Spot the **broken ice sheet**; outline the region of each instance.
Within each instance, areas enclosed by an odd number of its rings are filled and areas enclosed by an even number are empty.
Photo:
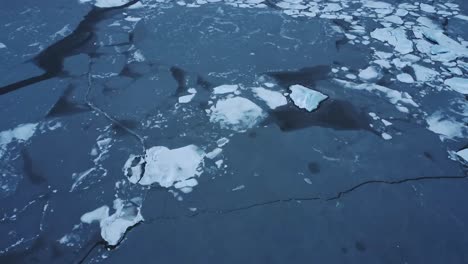
[[[100,225],[101,231],[101,237],[111,246],[116,246],[121,241],[127,230],[129,228],[136,225],[144,220],[141,214],[141,198],[135,198],[129,201],[124,201],[118,198],[114,202],[113,207],[115,210],[114,214],[109,215],[109,206],[103,206],[92,211],[82,215],[81,220],[84,223],[90,224],[97,221]]]
[[[38,124],[36,123],[31,123],[27,124],[22,124],[12,129],[0,132],[0,158],[6,150],[6,146],[11,143],[16,141],[19,142],[23,142],[29,140],[34,134],[37,128]]]
[[[194,177],[201,175],[203,162],[205,155],[204,151],[195,145],[189,145],[176,149],[172,149],[162,146],[156,146],[147,150],[144,157],[136,156],[132,155],[127,161],[124,166],[124,173],[129,177],[129,181],[136,184],[149,185],[156,183],[163,187],[168,188],[173,186],[181,188],[185,186],[182,182],[190,181]],[[194,187],[195,185],[189,187]]]
[[[300,108],[305,109],[310,112],[318,108],[319,104],[323,101],[329,97],[319,92],[308,88],[301,85],[293,85],[289,88],[291,91],[290,98],[293,100],[294,104]]]

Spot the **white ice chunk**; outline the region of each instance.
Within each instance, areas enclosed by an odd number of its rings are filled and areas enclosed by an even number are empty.
[[[261,87],[256,87],[258,88],[253,88],[253,91],[257,97],[261,99],[272,109],[274,109],[280,106],[286,105],[287,103],[287,99],[279,92],[269,90]]]
[[[434,80],[434,78],[438,76],[438,72],[423,66],[416,64],[411,66],[414,70],[416,78],[417,81],[422,82],[426,82]]]
[[[220,147],[220,148],[227,144],[229,141],[229,139],[224,137],[219,139],[218,138],[217,143],[218,147]]]
[[[328,96],[323,94],[319,92],[308,88],[301,85],[293,85],[288,88],[291,90],[290,98],[293,100],[294,104],[300,108],[305,109],[310,112],[314,110],[318,107],[321,102],[328,98]]]
[[[396,76],[399,81],[405,83],[413,83],[414,81],[413,77],[410,75],[406,73],[401,73]]]
[[[455,78],[451,78],[444,81],[444,85],[445,84],[451,88],[453,90],[466,95],[467,93],[468,95],[468,80],[467,78],[453,77]]]
[[[466,148],[457,152],[456,153],[459,157],[463,158],[467,163],[468,161],[468,148]]]
[[[259,120],[265,116],[264,112],[261,108],[251,101],[245,98],[241,97],[233,97],[217,101],[216,105],[211,107],[211,111],[210,122],[219,123],[222,128],[227,129],[231,129],[235,131],[242,132],[246,130],[255,126]]]
[[[4,43],[0,42],[0,49],[6,48],[7,47]]]
[[[384,140],[388,140],[392,139],[392,136],[387,133],[385,133],[385,132],[381,134],[381,136]]]
[[[110,246],[114,246],[118,244],[127,230],[129,228],[144,220],[141,214],[141,208],[133,202],[125,202],[120,199],[115,199],[114,204],[115,214],[109,215],[109,206],[103,206],[81,216],[81,222],[89,224],[97,220],[100,224],[101,232],[101,236]]]
[[[367,81],[369,81],[377,79],[379,76],[379,72],[377,68],[373,66],[370,66],[365,69],[360,71],[359,76],[360,79]]]
[[[188,103],[192,100],[195,95],[196,94],[188,94],[190,95],[185,95],[178,98],[178,102],[181,103]]]
[[[428,13],[435,13],[436,11],[434,7],[430,5],[422,3],[420,5],[421,10]]]
[[[95,2],[95,6],[103,8],[119,6],[123,5],[131,1],[127,0],[96,0]]]
[[[222,149],[220,148],[216,148],[210,152],[206,154],[206,158],[210,159],[214,159],[216,157],[220,154],[222,153]]]
[[[235,92],[239,87],[238,85],[220,85],[222,86],[218,86],[212,89],[214,90],[213,93],[216,94],[222,94]]]
[[[382,123],[386,126],[388,126],[392,125],[392,123],[384,119],[381,119]]]
[[[370,33],[372,37],[383,42],[386,42],[395,47],[395,50],[403,54],[409,53],[413,51],[413,42],[408,39],[406,35],[406,31],[402,28],[379,28]]]
[[[184,181],[190,178],[201,175],[202,172],[201,167],[205,153],[198,147],[194,145],[189,145],[187,146],[175,149],[170,149],[163,146],[156,146],[147,150],[144,158],[137,164],[132,164],[136,157],[132,155],[126,163],[124,167],[124,171],[132,170],[131,177],[128,179],[133,183],[138,183],[142,185],[150,185],[157,182],[161,187],[169,188],[179,181]],[[141,175],[142,171],[140,167],[144,165],[143,161],[146,162],[145,167],[144,174]]]
[[[134,203],[130,203],[126,204],[120,199],[116,199],[114,202],[115,213],[104,219],[100,221],[101,233],[102,238],[110,245],[114,246],[118,244],[123,237],[127,229],[135,225],[144,220],[141,214],[141,208],[134,205]]]
[[[392,23],[400,25],[403,24],[403,20],[398,16],[394,15],[389,15],[391,16],[384,17],[384,21],[385,20]]]

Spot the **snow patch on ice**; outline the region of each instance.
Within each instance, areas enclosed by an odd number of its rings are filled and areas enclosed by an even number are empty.
[[[446,138],[452,139],[457,138],[464,138],[467,129],[464,124],[456,121],[449,117],[444,117],[440,112],[436,112],[427,118],[426,121],[429,126],[428,129],[432,131],[437,134],[441,135]]]
[[[14,142],[24,142],[28,140],[33,136],[36,131],[38,124],[36,123],[30,123],[26,124],[22,124],[12,129],[0,132],[0,156],[1,158],[6,150],[6,146],[11,143]]]

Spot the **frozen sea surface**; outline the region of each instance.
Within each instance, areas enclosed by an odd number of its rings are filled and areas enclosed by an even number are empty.
[[[327,1],[275,0],[56,0],[44,1],[22,0],[3,2],[0,15],[0,263],[398,263],[468,263],[468,212],[464,206],[468,196],[467,166],[468,124],[468,2],[460,0],[386,1],[358,0]]]

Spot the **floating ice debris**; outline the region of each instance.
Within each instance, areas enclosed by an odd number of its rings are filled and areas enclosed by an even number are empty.
[[[210,108],[211,111],[210,122],[219,123],[222,128],[227,129],[231,129],[235,131],[242,132],[256,125],[259,120],[265,116],[264,112],[261,108],[251,101],[245,98],[241,97],[233,97],[217,101],[216,105]]]
[[[222,85],[213,88],[213,93],[215,94],[219,94],[232,93],[236,91],[239,87],[238,85]]]
[[[79,173],[73,173],[72,176],[72,180],[73,178],[75,182],[73,184],[70,190],[70,192],[73,192],[76,188],[77,187],[83,182],[83,180],[93,172],[97,169],[93,167],[83,172]]]
[[[319,104],[323,101],[329,97],[319,92],[308,88],[301,85],[293,85],[288,88],[291,90],[290,98],[293,100],[294,104],[300,108],[305,109],[310,112],[318,108]]]
[[[81,218],[81,222],[89,224],[96,221],[100,222],[101,236],[110,246],[116,246],[120,242],[128,228],[133,226],[144,220],[141,214],[141,207],[134,201],[125,202],[120,199],[116,199],[113,206],[116,211],[113,215],[109,215],[109,206],[103,206],[85,214]],[[138,200],[137,198],[132,200]]]
[[[34,134],[37,128],[38,124],[36,123],[29,123],[27,124],[22,124],[13,129],[8,130],[0,132],[0,157],[4,155],[3,154],[6,150],[6,145],[7,145],[15,141],[19,142],[23,142],[29,140]]]
[[[131,0],[96,0],[95,2],[95,6],[103,8],[120,6],[128,3]],[[86,1],[80,0],[82,2],[88,2],[90,1]]]
[[[308,178],[304,178],[304,181],[308,184],[312,184],[312,181]]]
[[[163,146],[156,146],[147,150],[144,158],[131,155],[124,166],[124,171],[129,178],[129,181],[133,183],[138,183],[142,185],[150,185],[156,183],[163,187],[168,188],[179,182],[183,182],[189,180],[190,178],[199,176],[202,172],[202,165],[205,154],[202,149],[194,145],[189,145],[187,146],[175,149],[170,149]]]
[[[444,117],[440,112],[436,112],[427,118],[426,121],[429,125],[428,129],[432,131],[437,134],[444,136],[446,138],[452,139],[457,138],[464,138],[464,134],[465,134],[467,129],[463,123],[460,123],[448,117]]]
[[[426,67],[416,64],[411,66],[414,70],[415,75],[418,82],[426,82],[434,80],[438,75],[438,72],[435,71]]]
[[[467,93],[468,95],[468,79],[464,78],[456,77],[452,78],[451,78],[444,81],[444,85],[445,84],[451,88],[453,90],[466,95]]]
[[[468,161],[468,148],[466,148],[457,152],[456,153],[459,157],[463,158],[467,163]]]
[[[402,28],[384,28],[379,28],[370,33],[372,37],[383,42],[386,42],[393,46],[394,46],[395,50],[403,54],[407,54],[413,51],[413,43],[407,38],[406,31]]]
[[[382,123],[386,126],[388,126],[392,125],[392,123],[384,119],[381,119]]]
[[[182,96],[178,98],[178,102],[181,103],[188,103],[192,100],[195,95],[196,94],[190,94],[188,95]]]
[[[388,140],[392,139],[392,136],[387,133],[385,133],[385,132],[381,134],[381,137],[386,140]]]
[[[222,164],[223,164],[223,160],[217,160],[215,163],[217,167],[217,168],[221,168]]]
[[[403,24],[403,20],[399,17],[401,16],[393,15],[388,16],[384,17],[384,21],[385,20],[389,22],[400,25]]]
[[[396,76],[398,81],[405,83],[414,83],[414,80],[412,76],[406,73],[401,73]]]
[[[0,49],[6,48],[7,46],[3,43],[0,42]]]
[[[279,92],[269,90],[261,87],[256,87],[258,88],[253,88],[253,91],[257,97],[261,99],[272,109],[274,109],[280,106],[286,105],[287,103],[287,99]]]
[[[390,4],[385,2],[377,1],[363,1],[363,6],[366,7],[376,9],[393,9],[393,6]]]
[[[434,7],[430,5],[422,3],[420,5],[421,10],[428,13],[435,13],[436,11]]]
[[[232,191],[238,191],[243,189],[246,187],[244,185],[240,185],[232,189]]]
[[[210,152],[206,154],[206,158],[210,159],[214,159],[216,157],[220,154],[222,153],[222,149],[220,148],[216,148]]]
[[[389,100],[393,104],[397,105],[397,107],[400,111],[404,109],[408,109],[397,104],[402,103],[416,107],[418,107],[418,103],[417,105],[412,98],[408,93],[404,92],[400,92],[380,85],[374,84],[369,83],[357,84],[347,81],[335,79],[335,81],[343,85],[347,88],[359,90],[366,90],[370,92],[376,91],[385,95]]]
[[[217,143],[218,147],[220,147],[220,148],[227,144],[229,141],[229,139],[224,137],[219,139],[218,138]]]
[[[421,27],[422,34],[428,39],[438,44],[437,45],[433,45],[427,42],[426,45],[427,47],[422,50],[430,56],[432,60],[444,62],[452,61],[458,58],[464,58],[468,57],[468,48],[462,45],[456,41],[446,36],[442,30],[433,28]]]
[[[376,67],[372,66],[370,66],[365,69],[360,71],[359,76],[360,79],[367,81],[369,81],[377,79],[379,76],[379,72]]]

